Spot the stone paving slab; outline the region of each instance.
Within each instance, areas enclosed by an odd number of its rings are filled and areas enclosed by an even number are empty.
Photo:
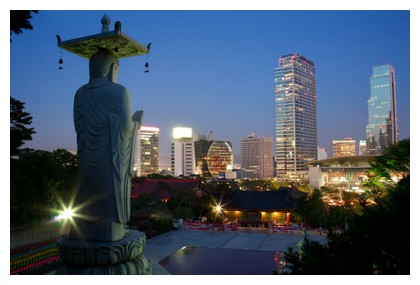
[[[251,230],[246,228],[241,230],[233,232],[217,231],[200,231],[174,230],[148,240],[147,240],[144,254],[151,264],[152,270],[152,274],[157,275],[162,275],[171,274],[159,265],[159,261],[175,252],[185,246],[213,248],[237,249],[270,251],[287,251],[288,247],[294,247],[302,238],[302,231],[294,231],[286,233],[273,233],[265,229],[259,229]],[[317,231],[308,231],[308,238],[325,244],[327,241],[325,234],[321,237]]]

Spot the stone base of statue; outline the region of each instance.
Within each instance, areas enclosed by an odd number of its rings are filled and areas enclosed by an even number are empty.
[[[128,230],[128,232],[123,239],[113,242],[94,242],[62,238],[58,241],[60,256],[63,262],[57,270],[55,274],[62,275],[123,275],[127,274],[132,275],[151,275],[151,269],[148,262],[143,253],[146,241],[146,237],[144,233],[132,230]]]

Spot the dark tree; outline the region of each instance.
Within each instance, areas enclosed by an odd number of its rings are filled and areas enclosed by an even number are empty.
[[[210,195],[206,194],[205,195],[197,196],[195,197],[194,202],[194,207],[193,212],[194,216],[201,217],[205,217],[209,216],[210,213],[212,208],[211,207],[211,202],[212,200]]]
[[[396,183],[391,179],[392,176],[399,177],[407,177],[410,173],[410,139],[406,139],[401,141],[386,148],[383,155],[375,157],[375,158],[371,163],[372,168],[369,173],[370,178],[366,186],[370,186],[378,188],[386,188],[390,186],[395,186]]]
[[[34,134],[33,128],[27,128],[32,122],[32,118],[28,112],[24,112],[24,103],[10,96],[10,122],[11,134],[10,132],[11,140],[11,153],[10,151],[11,156],[18,155],[19,149],[24,143],[26,141],[32,140],[32,134]],[[10,10],[10,36],[12,33],[19,34],[23,32],[22,29],[28,29],[32,31],[33,27],[29,21],[32,17],[31,13],[39,13],[35,10]]]
[[[220,201],[224,200],[224,197],[229,197],[234,189],[232,187],[228,182],[220,181],[212,181],[204,186],[208,193],[210,193],[214,201]]]
[[[41,221],[47,219],[54,213],[52,210],[60,210],[60,201],[68,206],[72,195],[76,181],[77,169],[76,161],[74,155],[64,150],[57,150],[52,152],[37,150],[23,149],[20,154],[18,159],[11,160],[10,197],[11,224],[24,224],[36,221]]]
[[[55,177],[59,176],[55,162],[50,152],[44,151],[23,150],[17,160],[12,160],[11,165],[11,224],[22,224],[37,220],[45,219],[48,215],[48,211],[56,206],[54,202],[54,196],[51,191],[51,185]]]
[[[157,196],[154,194],[144,193],[139,195],[137,199],[134,200],[132,205],[130,221],[128,223],[130,227],[143,232],[146,234],[147,238],[150,238],[168,231],[172,229],[173,227],[171,212],[167,209],[165,203]]]
[[[409,177],[402,179],[394,189],[376,205],[366,207],[362,216],[356,216],[348,231],[328,233],[329,242],[325,246],[313,241],[308,241],[304,245],[302,254],[291,249],[285,254],[286,260],[291,266],[291,274],[355,274],[359,275],[374,274],[410,274],[410,210]]]
[[[10,155],[15,156],[19,154],[19,148],[23,145],[25,141],[28,141],[32,140],[32,135],[36,133],[33,128],[28,127],[32,124],[32,116],[28,113],[24,111],[24,103],[10,96]]]
[[[166,208],[165,205],[157,195],[148,193],[143,193],[138,196],[138,198],[133,201],[133,210],[147,208],[155,209],[159,209]]]
[[[26,29],[31,30],[34,29],[29,20],[32,19],[32,13],[36,13],[37,15],[38,11],[36,10],[11,10],[10,13],[10,35],[12,35],[12,33],[19,34],[23,33],[22,29]]]
[[[163,174],[153,173],[155,174],[149,174],[148,173],[147,178],[156,179],[173,179],[174,177],[168,174],[167,175]]]
[[[322,193],[319,189],[315,189],[312,193],[306,196],[301,198],[298,203],[295,213],[296,220],[300,223],[310,225],[313,227],[320,227],[325,223],[325,219],[327,214],[327,209],[325,204],[322,199]]]
[[[328,237],[329,241],[327,245],[321,245],[315,242],[306,242],[301,253],[290,250],[285,256],[292,269],[291,274],[410,274],[410,206],[409,141],[402,141],[401,144],[392,145],[384,154],[376,159],[373,165],[375,176],[379,178],[375,183],[384,183],[386,190],[380,198],[376,199],[376,204],[361,204],[361,215],[353,215],[353,221],[347,230],[340,232],[329,232]],[[398,173],[401,178],[397,183],[391,184],[389,173]]]
[[[77,177],[78,163],[77,156],[74,154],[64,149],[58,149],[53,151],[51,155],[58,170],[58,176],[52,181],[55,181],[53,185],[51,182],[51,186],[55,186],[51,190],[64,204],[68,205],[76,188]]]
[[[271,181],[267,179],[246,179],[241,182],[241,185],[243,189],[255,191],[255,190],[259,191],[274,190],[278,189],[277,185],[276,185]]]
[[[193,189],[185,186],[180,186],[182,187],[177,187],[171,191],[169,199],[167,204],[173,215],[177,218],[181,218],[186,219],[190,218],[193,214],[193,202],[196,197],[196,195]]]

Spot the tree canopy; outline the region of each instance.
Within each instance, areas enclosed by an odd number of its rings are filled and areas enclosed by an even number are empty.
[[[291,267],[291,274],[410,274],[410,205],[409,140],[405,140],[388,148],[381,157],[377,157],[372,167],[376,178],[375,183],[384,183],[387,189],[382,196],[378,197],[375,204],[361,203],[361,215],[354,215],[348,230],[329,232],[328,237],[329,241],[325,246],[313,241],[306,240],[301,252],[296,252],[291,247],[285,255],[286,260]],[[397,173],[401,179],[397,182],[390,183],[390,173]]]
[[[17,35],[23,33],[23,29],[33,30],[33,27],[29,20],[32,19],[32,13],[38,13],[38,11],[36,10],[10,10],[10,34],[14,33]]]
[[[309,225],[313,227],[318,227],[322,226],[325,222],[325,218],[327,213],[326,209],[326,205],[324,203],[322,199],[322,193],[319,189],[315,189],[312,193],[308,195],[301,198],[298,203],[295,213],[297,222],[302,224]]]
[[[15,156],[19,154],[19,148],[27,141],[32,140],[32,135],[36,133],[33,128],[28,127],[32,124],[32,117],[28,112],[24,111],[24,103],[10,96],[10,155]]]
[[[11,224],[24,224],[36,221],[41,221],[47,219],[53,214],[52,210],[58,210],[61,202],[68,205],[73,193],[76,184],[77,168],[77,157],[63,149],[59,149],[52,152],[37,150],[23,149],[20,154],[18,159],[11,160],[10,194],[11,218]]]
[[[389,185],[395,186],[395,182],[393,181],[392,177],[397,177],[401,178],[406,177],[410,174],[410,139],[406,139],[401,141],[397,144],[392,145],[386,148],[383,155],[375,157],[375,158],[371,163],[370,177],[368,185],[382,186],[385,187]]]

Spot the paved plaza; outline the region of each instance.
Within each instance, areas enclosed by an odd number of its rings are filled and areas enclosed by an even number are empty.
[[[166,269],[159,265],[159,261],[177,251],[185,246],[211,248],[236,249],[266,251],[279,251],[286,252],[289,247],[295,247],[298,242],[302,239],[302,231],[297,230],[286,233],[281,232],[273,233],[265,229],[240,228],[239,231],[200,231],[174,230],[158,236],[151,239],[147,240],[144,254],[151,264],[152,270],[152,274],[157,275],[161,275],[170,274]],[[322,243],[326,243],[326,234],[320,235],[316,230],[307,232],[308,238]]]

